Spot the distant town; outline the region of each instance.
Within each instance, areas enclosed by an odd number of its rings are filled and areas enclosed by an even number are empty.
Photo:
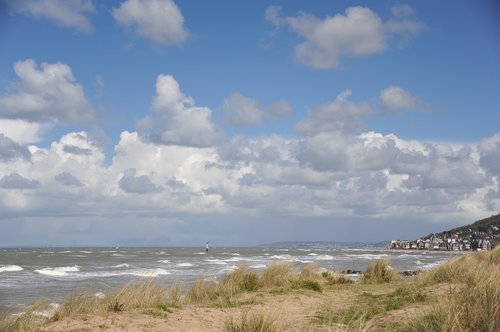
[[[450,251],[468,251],[491,250],[494,246],[500,242],[500,215],[496,215],[476,222],[470,225],[457,228],[443,232],[430,234],[416,240],[390,240],[389,249],[402,250],[427,250]]]

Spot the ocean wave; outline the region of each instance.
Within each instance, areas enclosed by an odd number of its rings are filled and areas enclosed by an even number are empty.
[[[137,269],[123,272],[123,274],[127,274],[142,277],[156,277],[160,275],[168,275],[171,273],[161,268],[157,268],[155,269]]]
[[[181,267],[191,267],[195,266],[191,263],[187,262],[183,263],[180,263],[176,264],[176,266]]]
[[[368,260],[377,259],[381,259],[387,257],[389,257],[389,255],[385,254],[362,254],[358,255],[354,254],[345,254],[345,256],[362,259],[370,259]]]
[[[425,270],[431,269],[447,261],[448,260],[440,260],[442,261],[438,261],[430,263],[424,263],[420,262],[421,268]]]
[[[227,265],[227,262],[224,261],[219,259],[207,259],[204,261],[211,263],[211,264],[220,265]]]
[[[275,259],[284,260],[291,260],[292,258],[292,256],[287,254],[283,254],[285,255],[274,255],[269,258]]]
[[[308,256],[318,256],[318,254],[314,253],[309,253]]]
[[[129,268],[130,266],[129,264],[123,263],[124,264],[119,264],[111,267],[115,268]]]
[[[15,265],[0,265],[0,272],[15,272],[24,270],[21,266]]]
[[[322,254],[324,255],[318,255],[313,259],[322,261],[329,260],[334,260],[334,257],[330,255]]]
[[[264,268],[268,267],[264,264],[258,264],[250,266],[250,268],[257,269]]]
[[[57,276],[67,276],[70,274],[67,272],[78,272],[80,271],[79,267],[76,265],[74,266],[49,268],[49,267],[41,269],[35,270],[35,272],[36,272],[43,275],[59,277]]]
[[[170,261],[166,259],[164,260],[160,260],[157,262],[168,264],[166,263],[170,263]]]

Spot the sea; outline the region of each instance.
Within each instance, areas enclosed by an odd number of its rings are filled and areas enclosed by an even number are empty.
[[[58,303],[67,295],[78,291],[93,292],[98,295],[107,293],[129,282],[153,278],[167,287],[176,284],[185,289],[196,279],[202,277],[216,281],[241,266],[260,271],[270,265],[281,262],[291,262],[297,270],[310,263],[316,263],[321,269],[330,271],[365,270],[370,262],[381,258],[389,259],[391,267],[402,271],[411,270],[428,270],[453,257],[453,253],[445,252],[417,251],[408,252],[392,251],[385,249],[347,248],[277,248],[273,247],[233,248],[210,248],[209,252],[205,252],[205,248],[159,248],[111,248],[16,248],[0,249],[0,309],[7,306],[12,310],[20,310],[40,299],[44,299]],[[356,279],[360,276],[352,273],[351,278]]]

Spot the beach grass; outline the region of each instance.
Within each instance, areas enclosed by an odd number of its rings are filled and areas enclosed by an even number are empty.
[[[491,251],[465,255],[444,263],[423,276],[418,282],[423,285],[448,284],[450,291],[435,303],[431,311],[409,322],[406,330],[413,331],[419,331],[423,330],[430,331],[500,331],[500,246]]]
[[[240,320],[231,315],[227,317],[224,323],[224,331],[229,332],[273,332],[278,331],[275,317],[272,315],[266,314],[262,311],[249,312],[245,311],[240,314]]]
[[[397,281],[401,279],[399,272],[389,267],[389,261],[386,259],[380,259],[370,264],[366,270],[363,274],[361,281],[363,283],[384,283]]]

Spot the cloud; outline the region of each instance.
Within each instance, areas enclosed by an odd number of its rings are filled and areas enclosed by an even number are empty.
[[[273,220],[277,217],[302,221],[320,218],[337,221],[327,227],[336,227],[351,219],[370,217],[382,229],[389,231],[387,220],[404,220],[413,214],[430,221],[466,220],[472,216],[492,214],[500,202],[498,198],[498,176],[493,173],[494,161],[482,158],[496,153],[498,137],[493,136],[476,145],[432,143],[403,140],[394,135],[366,132],[355,135],[334,131],[322,131],[295,138],[287,138],[277,135],[256,138],[234,137],[215,147],[200,147],[158,144],[144,139],[136,132],[122,132],[109,163],[104,163],[104,154],[86,132],[69,133],[46,148],[30,146],[31,160],[18,157],[0,160],[0,177],[3,188],[0,192],[1,218],[23,218],[30,215],[49,216],[58,221],[73,215],[90,222],[97,217],[132,221],[138,218],[179,219],[192,226],[201,215],[227,221],[235,235],[243,238],[246,233],[241,227],[258,227],[247,223],[229,224],[237,218],[254,218],[258,220]],[[33,190],[8,190],[4,187]],[[86,225],[79,220],[77,229]],[[305,230],[298,226],[299,235]]]
[[[273,103],[268,107],[264,108],[255,100],[247,97],[239,93],[233,93],[227,98],[223,102],[222,110],[226,121],[235,126],[248,126],[260,124],[264,119],[275,119],[288,116],[293,112],[291,107],[285,100],[280,100]]]
[[[338,67],[342,57],[361,57],[384,52],[389,46],[389,38],[404,36],[405,40],[411,36],[415,36],[423,29],[423,24],[414,18],[414,13],[410,7],[406,5],[394,7],[392,11],[394,17],[385,24],[377,14],[367,7],[348,7],[344,14],[338,14],[321,19],[311,14],[302,12],[295,16],[286,17],[280,16],[280,7],[272,6],[267,8],[265,18],[277,28],[286,26],[306,40],[296,45],[294,53],[296,60],[311,67],[325,69]]]
[[[13,159],[22,158],[28,160],[30,159],[31,155],[28,149],[18,144],[12,140],[8,137],[1,133],[0,134],[0,161],[7,161]]]
[[[220,141],[224,136],[222,132],[211,120],[211,115],[212,111],[208,108],[195,106],[194,100],[190,97],[184,95],[181,91],[179,85],[172,75],[158,75],[156,83],[156,95],[153,101],[153,109],[155,113],[153,117],[146,117],[140,120],[138,124],[138,128],[142,135],[146,137],[153,142],[162,144],[201,147],[208,147]]]
[[[491,137],[482,140],[479,146],[480,156],[480,165],[487,170],[496,176],[500,176],[500,133],[499,133]]]
[[[142,194],[155,193],[159,192],[162,190],[151,182],[150,178],[146,175],[142,175],[138,176],[137,171],[133,168],[126,169],[122,177],[119,181],[119,185],[121,189],[128,193]]]
[[[138,36],[151,40],[155,43],[164,45],[182,43],[188,38],[188,34],[184,27],[184,18],[178,7],[173,0],[128,0],[121,3],[118,8],[113,8],[112,14],[118,24],[127,28],[132,28]]]
[[[430,106],[427,105],[422,102],[416,97],[412,95],[407,91],[398,86],[389,86],[380,92],[380,99],[384,108],[391,110],[401,110],[405,111],[424,110],[431,110]]]
[[[23,13],[28,14],[36,18],[42,18],[53,22],[60,26],[74,29],[85,32],[93,32],[93,27],[86,15],[95,12],[95,8],[91,0],[8,0],[8,4],[13,12],[18,13]]]
[[[8,175],[6,175],[0,179],[0,186],[1,188],[10,189],[33,189],[37,188],[41,185],[38,181],[25,178],[17,173],[12,173]]]
[[[82,187],[83,185],[77,178],[70,173],[68,172],[63,172],[61,173],[60,173],[55,176],[55,180],[67,186],[71,186]]]
[[[11,119],[18,119],[30,122],[60,122],[74,124],[92,121],[95,116],[92,108],[87,100],[82,87],[77,83],[69,66],[59,62],[54,64],[42,63],[39,68],[34,60],[29,59],[24,61],[19,61],[14,64],[14,70],[19,79],[16,83],[14,90],[0,97],[0,117]]]
[[[363,126],[363,119],[367,116],[374,113],[373,107],[366,103],[352,103],[347,98],[353,93],[349,90],[345,90],[337,96],[335,101],[331,103],[325,104],[315,108],[309,113],[307,118],[299,122],[295,127],[295,131],[300,134],[310,135],[322,132],[339,132],[345,134],[355,134],[360,132]]]
[[[52,124],[48,123],[35,123],[17,119],[0,119],[0,133],[3,133],[4,135],[21,144],[33,143],[37,143],[43,140],[43,136],[46,132],[52,128]]]

